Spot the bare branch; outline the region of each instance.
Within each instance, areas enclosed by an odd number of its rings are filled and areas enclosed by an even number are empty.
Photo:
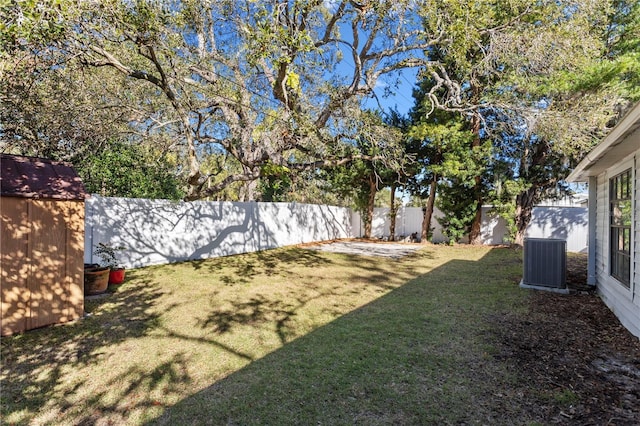
[[[219,182],[205,189],[204,186],[213,175],[208,175],[200,185],[193,191],[183,198],[186,201],[192,201],[207,197],[217,193],[232,184],[238,182],[247,182],[257,180],[260,176],[260,170],[257,168],[247,173],[230,175]]]

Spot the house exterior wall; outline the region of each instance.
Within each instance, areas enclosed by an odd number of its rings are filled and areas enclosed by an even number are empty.
[[[596,235],[596,272],[598,291],[603,301],[614,313],[625,327],[640,338],[640,173],[639,169],[640,149],[633,154],[605,172],[597,176],[597,189],[596,210],[597,220],[595,229]],[[632,172],[632,181],[634,182],[632,208],[632,241],[630,288],[628,289],[617,280],[610,275],[610,255],[609,251],[610,243],[609,218],[609,179],[630,168]],[[640,133],[636,133],[638,145],[640,147]]]
[[[634,240],[633,238],[634,250],[632,276],[632,280],[634,284],[634,296],[633,300],[636,307],[636,313],[639,318],[640,316],[640,148],[634,158],[634,172],[635,176],[634,197],[634,220],[633,224],[634,228]],[[640,319],[637,323],[640,329]],[[638,143],[640,146],[640,137]]]

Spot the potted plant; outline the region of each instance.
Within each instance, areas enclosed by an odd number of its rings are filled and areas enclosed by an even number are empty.
[[[118,263],[117,252],[125,249],[125,247],[119,246],[115,247],[109,243],[98,243],[97,247],[94,253],[101,259],[101,263],[102,265],[110,268],[108,284],[123,284],[125,277],[125,268]]]
[[[84,264],[84,291],[85,295],[94,295],[104,293],[108,287],[110,268],[108,267],[103,267],[98,264]]]

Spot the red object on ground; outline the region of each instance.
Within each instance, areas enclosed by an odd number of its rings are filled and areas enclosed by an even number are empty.
[[[125,271],[124,267],[119,269],[112,269],[109,274],[109,284],[121,284],[124,282],[125,276]]]

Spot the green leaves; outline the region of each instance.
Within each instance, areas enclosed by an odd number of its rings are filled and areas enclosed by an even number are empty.
[[[178,180],[171,168],[171,164],[163,159],[157,160],[137,146],[121,142],[112,142],[109,146],[94,156],[75,165],[89,193],[97,193],[104,196],[140,198],[180,199],[184,195]]]
[[[0,55],[10,52],[14,49],[25,49],[29,44],[42,46],[54,41],[60,40],[64,34],[66,22],[65,14],[72,2],[65,0],[48,0],[44,1],[28,0],[0,0]]]
[[[291,173],[291,169],[285,166],[275,164],[269,161],[261,167],[261,176],[282,176]]]
[[[17,71],[3,82],[2,129],[11,140],[46,145],[48,152],[81,145],[88,151],[108,140],[123,140],[124,127],[128,143],[158,144],[158,151],[171,147],[190,186],[190,198],[204,197],[246,183],[248,193],[256,189],[255,180],[262,179],[266,189],[294,185],[299,173],[319,176],[315,167],[347,162],[367,155],[379,176],[408,170],[397,133],[367,117],[362,105],[387,74],[408,67],[423,67],[426,84],[417,115],[440,109],[430,121],[416,122],[411,135],[415,155],[421,155],[421,172],[464,184],[483,174],[490,156],[489,142],[523,131],[540,136],[554,152],[579,153],[591,144],[611,120],[613,106],[640,97],[638,46],[638,3],[625,0],[580,0],[569,2],[516,0],[476,1],[457,0],[330,2],[318,0],[233,1],[219,0],[70,2],[66,0],[37,1],[0,1],[2,47],[33,52],[15,61],[5,53],[2,71],[12,67]],[[469,116],[486,118],[492,114],[503,115],[506,126],[482,129],[483,144],[472,149]],[[235,169],[207,160],[215,154],[232,160]],[[43,69],[69,83],[67,91],[46,74]],[[15,67],[16,63],[29,64],[33,61],[47,63],[43,68]],[[123,189],[129,184],[119,175],[112,176]],[[53,113],[63,110],[66,122]]]

